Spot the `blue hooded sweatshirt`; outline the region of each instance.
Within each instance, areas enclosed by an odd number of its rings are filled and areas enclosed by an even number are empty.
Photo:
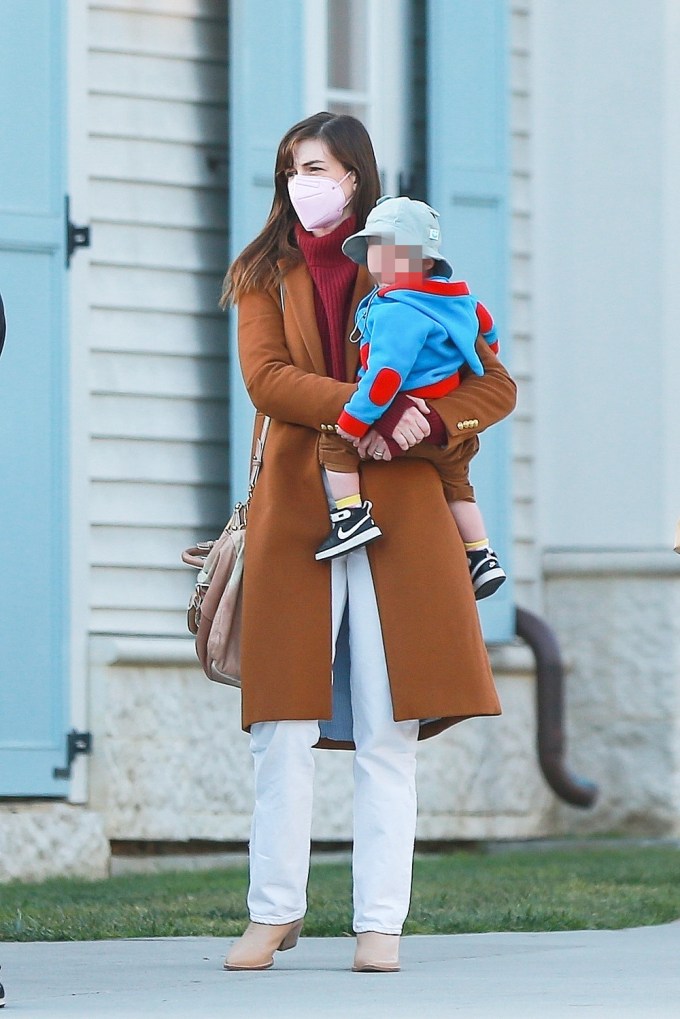
[[[422,280],[422,284],[376,288],[360,302],[356,313],[354,334],[359,330],[361,367],[358,374],[358,388],[345,406],[337,423],[343,430],[356,437],[362,437],[374,422],[381,417],[398,392],[425,398],[434,398],[445,395],[460,384],[460,370],[465,364],[477,375],[484,375],[484,369],[475,349],[475,343],[480,333],[494,352],[498,351],[497,333],[491,315],[470,292],[464,281],[448,281],[438,276]]]

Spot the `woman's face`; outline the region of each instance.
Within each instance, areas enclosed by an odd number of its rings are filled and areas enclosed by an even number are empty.
[[[324,177],[339,182],[347,173],[347,168],[331,154],[323,142],[319,139],[312,138],[300,140],[293,148],[293,169],[289,171],[289,177],[295,173],[299,174]],[[348,203],[343,216],[344,220],[351,212],[351,200],[356,189],[356,174],[352,171],[340,185]]]
[[[329,177],[334,180],[342,180],[348,170],[340,161],[330,154],[321,140],[317,138],[305,138],[293,148],[293,169],[290,173],[308,173],[312,176]],[[355,188],[354,173],[352,173],[343,184],[343,190],[347,199],[352,198]]]

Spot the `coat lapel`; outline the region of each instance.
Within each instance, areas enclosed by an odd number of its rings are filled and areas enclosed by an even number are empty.
[[[326,368],[321,339],[317,325],[314,304],[313,283],[306,265],[303,261],[286,273],[284,280],[285,299],[293,314],[303,346],[316,373],[326,376]],[[291,337],[287,332],[287,339],[290,344]]]
[[[321,339],[317,325],[314,301],[313,283],[306,265],[303,261],[286,273],[284,280],[285,300],[293,315],[304,351],[311,362],[315,372],[323,376],[327,374]],[[354,328],[354,319],[357,303],[372,289],[373,283],[372,278],[365,267],[360,266],[357,275],[345,335],[345,353],[346,381],[355,381],[359,363],[359,343],[348,340]],[[290,344],[293,339],[287,330],[287,339]]]

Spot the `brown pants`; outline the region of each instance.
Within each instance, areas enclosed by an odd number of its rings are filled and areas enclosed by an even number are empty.
[[[469,463],[479,448],[479,439],[474,435],[452,447],[440,447],[422,441],[401,455],[405,457],[425,460],[433,464],[439,473],[447,501],[475,501],[474,490],[469,481]],[[362,462],[355,448],[337,435],[327,434],[319,437],[319,461],[325,468],[342,473],[357,472]]]

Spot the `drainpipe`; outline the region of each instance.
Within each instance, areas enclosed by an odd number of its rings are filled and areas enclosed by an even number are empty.
[[[550,786],[561,799],[574,806],[589,807],[595,802],[598,794],[597,785],[570,772],[564,760],[565,742],[563,728],[563,685],[564,672],[559,646],[555,633],[544,620],[524,609],[516,607],[515,628],[516,635],[528,644],[535,658],[537,681],[537,738],[539,762],[543,775]]]

